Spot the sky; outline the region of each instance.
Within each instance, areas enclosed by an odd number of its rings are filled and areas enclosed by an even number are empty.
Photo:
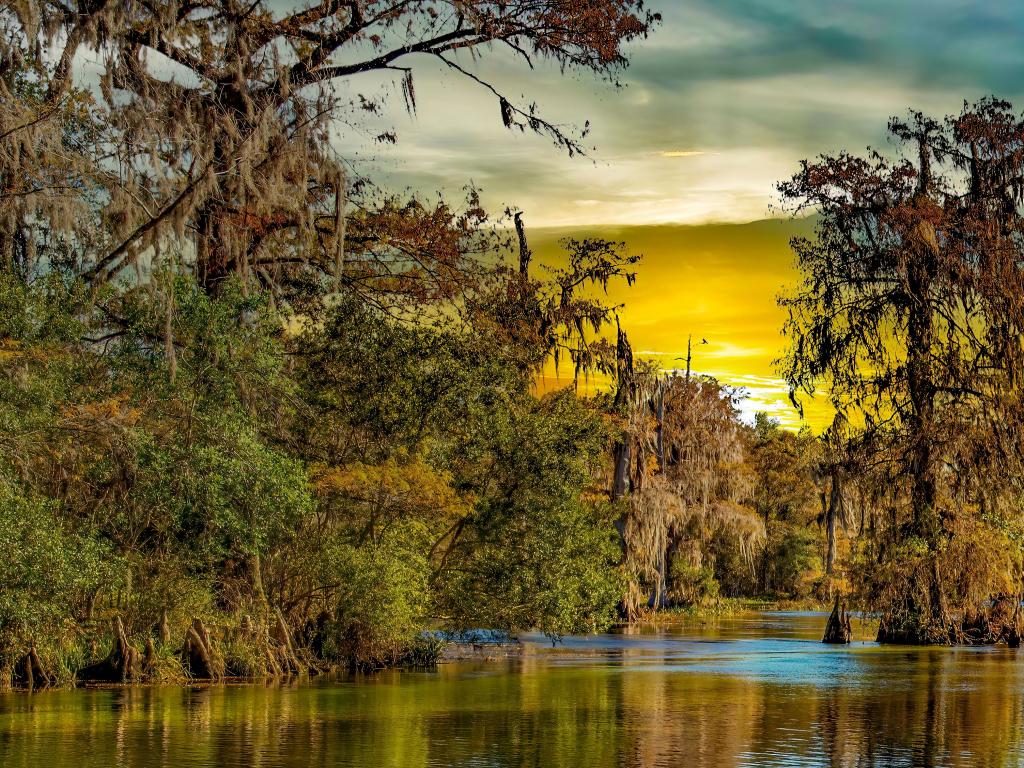
[[[635,285],[609,283],[608,301],[623,305],[622,322],[636,355],[657,361],[663,369],[685,371],[688,340],[692,337],[692,370],[712,376],[747,394],[740,409],[749,420],[758,411],[766,412],[789,428],[798,428],[803,422],[790,404],[787,385],[775,374],[775,362],[785,347],[779,331],[786,316],[776,303],[777,291],[794,280],[788,243],[791,237],[811,235],[814,229],[811,220],[774,219],[744,224],[658,225],[557,227],[534,230],[529,243],[540,263],[558,264],[562,237],[597,237],[625,243],[630,251],[643,254]],[[805,420],[813,429],[828,425],[834,416],[824,397],[804,402]],[[571,384],[572,367],[557,371],[549,365],[540,384],[541,391]]]
[[[592,123],[589,156],[571,159],[543,138],[504,130],[494,96],[473,83],[456,81],[427,61],[415,67],[417,111],[407,116],[397,92],[379,120],[397,130],[397,146],[382,148],[367,140],[378,126],[339,127],[337,143],[346,156],[373,165],[374,177],[390,188],[459,195],[468,182],[481,189],[486,207],[497,212],[510,205],[520,208],[537,241],[550,252],[559,235],[615,231],[644,257],[636,286],[624,296],[624,320],[636,348],[657,359],[675,358],[690,332],[708,337],[693,367],[750,390],[746,413],[767,409],[791,427],[799,424],[771,362],[784,351],[775,296],[796,278],[787,242],[800,223],[748,223],[784,216],[774,186],[794,173],[800,160],[843,149],[860,152],[868,145],[887,151],[886,123],[912,107],[938,116],[957,111],[963,103],[992,93],[1024,105],[1024,9],[1011,2],[964,2],[960,0],[865,0],[822,3],[812,0],[648,0],[665,20],[648,38],[630,46],[631,65],[621,76],[622,88],[543,65],[532,71],[500,53],[461,63],[524,105],[535,101],[546,118],[558,123]],[[829,418],[826,407],[811,407],[811,421],[816,427]]]

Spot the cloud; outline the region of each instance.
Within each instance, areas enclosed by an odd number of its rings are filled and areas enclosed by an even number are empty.
[[[511,202],[521,207],[530,223],[563,226],[591,223],[735,222],[765,217],[775,199],[774,184],[795,172],[800,159],[844,148],[859,151],[869,144],[885,148],[887,118],[913,107],[941,115],[990,92],[1017,101],[1024,95],[1024,46],[1024,9],[1012,3],[983,5],[962,0],[868,0],[823,4],[814,0],[691,0],[662,3],[654,5],[666,20],[647,40],[631,45],[633,65],[623,74],[624,89],[614,89],[582,74],[563,75],[556,66],[541,64],[532,72],[502,53],[465,64],[526,105],[535,100],[546,117],[564,125],[592,120],[592,157],[569,159],[542,138],[505,131],[494,95],[471,83],[456,81],[428,62],[415,62],[420,109],[416,117],[405,116],[398,97],[382,120],[397,122],[400,142],[397,148],[363,147],[361,155],[376,164],[382,177],[395,187],[456,192],[470,179],[483,187],[485,205],[498,210]]]

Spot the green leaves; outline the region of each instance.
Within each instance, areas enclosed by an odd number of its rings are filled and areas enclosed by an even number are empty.
[[[0,465],[20,480],[8,482],[0,527],[20,543],[6,573],[0,633],[10,649],[22,649],[33,637],[67,638],[84,616],[121,617],[130,635],[147,634],[163,610],[183,624],[196,615],[229,622],[280,607],[295,628],[316,621],[316,652],[371,665],[395,662],[426,626],[540,629],[554,636],[602,627],[610,621],[622,590],[611,510],[590,487],[598,478],[608,435],[600,412],[568,391],[535,398],[528,371],[509,361],[506,337],[455,324],[408,324],[344,298],[317,319],[297,320],[272,311],[262,295],[246,295],[229,281],[212,297],[183,275],[158,274],[147,284],[86,296],[60,282],[0,283],[0,302],[8,309],[0,363]]]
[[[0,541],[4,542],[4,555],[0,560],[0,669],[6,669],[35,642],[42,648],[52,648],[73,631],[75,618],[73,608],[78,600],[103,581],[108,575],[102,561],[110,555],[95,540],[72,533],[56,513],[55,505],[31,496],[7,477],[0,476]]]
[[[248,426],[227,419],[205,418],[197,427],[191,442],[176,440],[147,454],[139,468],[139,478],[133,494],[155,512],[147,520],[165,536],[163,545],[182,549],[182,557],[197,558],[208,569],[226,557],[241,557],[263,553],[292,534],[302,519],[312,511],[313,504],[305,470],[301,462],[286,456],[261,443]]]
[[[481,495],[478,511],[455,546],[453,562],[438,573],[443,611],[460,628],[479,626],[509,630],[536,628],[553,635],[591,631],[610,623],[615,605],[621,596],[622,584],[617,565],[620,555],[608,506],[585,495],[592,478],[594,456],[601,456],[606,436],[603,421],[567,390],[539,400],[527,396],[504,404],[491,413],[485,429],[475,434],[481,455],[487,457],[485,475],[467,477]]]

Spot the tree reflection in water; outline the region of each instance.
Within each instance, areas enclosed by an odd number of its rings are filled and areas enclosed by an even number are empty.
[[[835,649],[799,637],[814,632],[820,618],[796,616],[751,627],[709,626],[689,635],[642,634],[583,641],[569,653],[539,654],[506,663],[443,666],[435,672],[392,673],[309,684],[254,685],[200,689],[148,688],[8,694],[0,697],[0,764],[7,768],[72,765],[85,767],[318,766],[537,768],[684,766],[1004,766],[1024,763],[1024,658],[1009,649],[896,649],[865,645]]]

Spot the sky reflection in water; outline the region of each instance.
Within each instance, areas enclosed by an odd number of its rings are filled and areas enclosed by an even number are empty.
[[[722,766],[1024,766],[1024,657],[1009,649],[886,649],[864,641],[847,648],[829,648],[817,642],[825,619],[822,615],[793,613],[752,616],[640,632],[568,639],[554,651],[543,637],[531,637],[525,659],[508,662],[445,665],[435,672],[392,673],[304,685],[52,692],[0,696],[0,766],[34,766],[359,766],[501,768],[509,767]]]

